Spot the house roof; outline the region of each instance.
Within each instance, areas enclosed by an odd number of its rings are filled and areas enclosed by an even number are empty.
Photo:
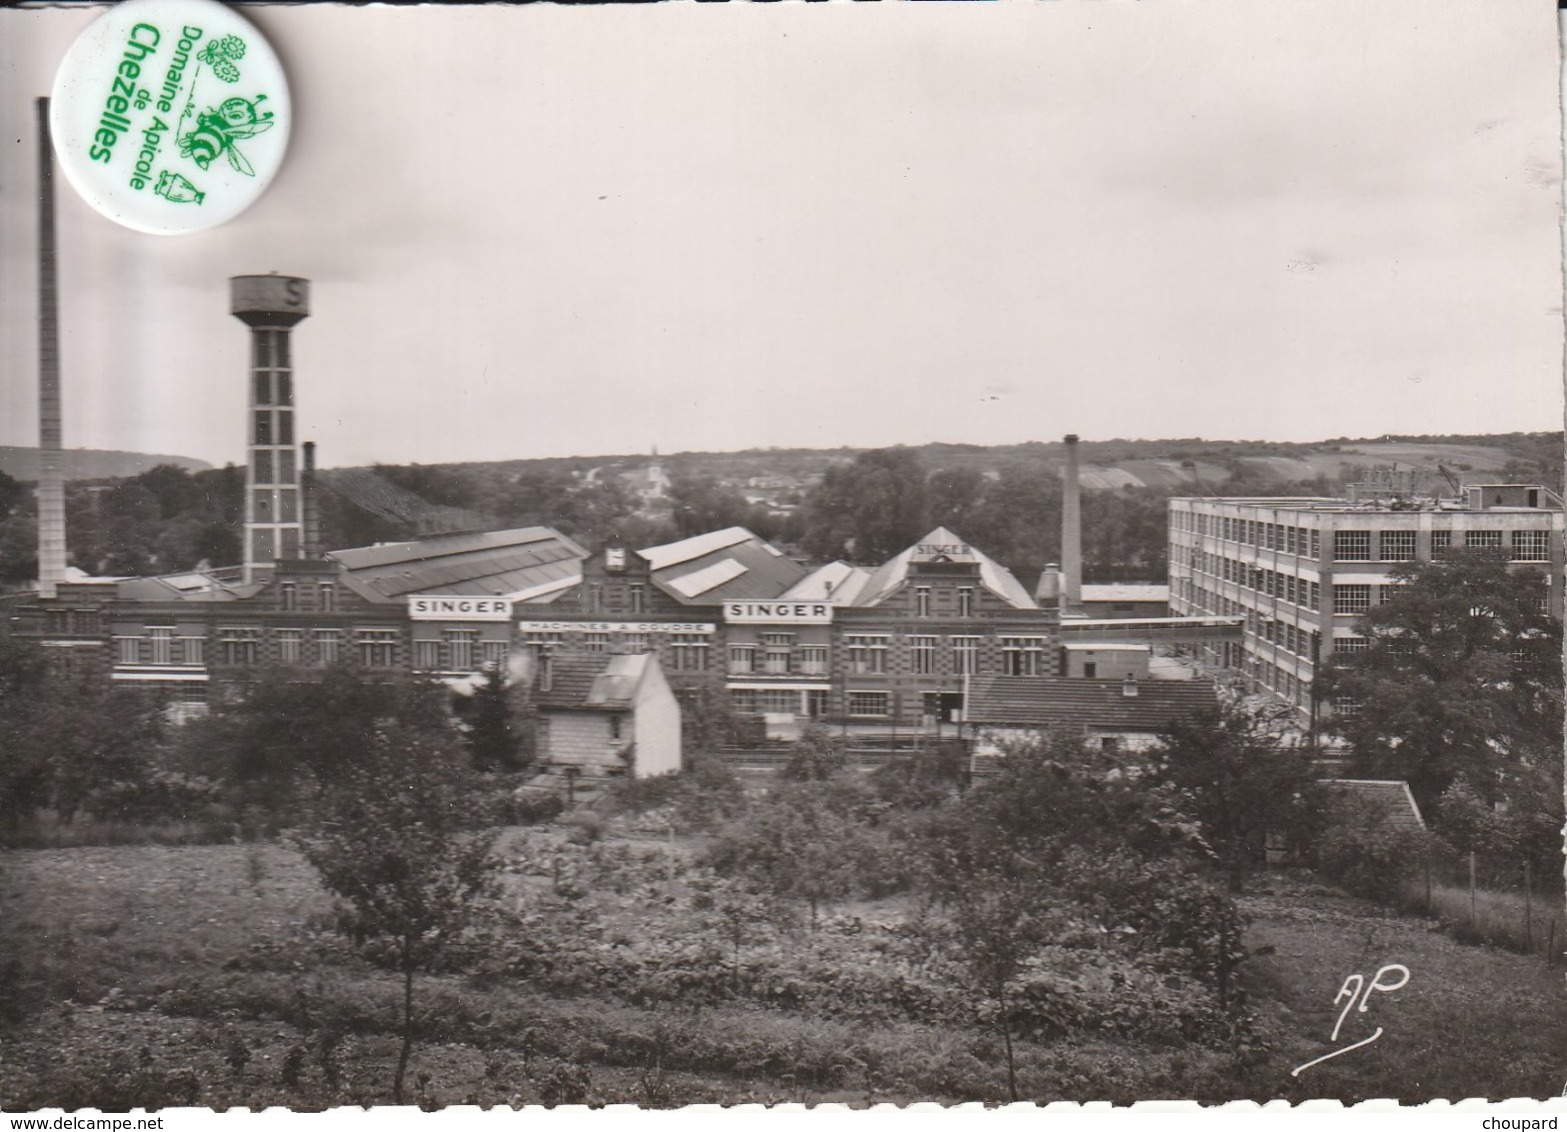
[[[1169,586],[1161,584],[1083,584],[1080,589],[1081,602],[1167,602],[1169,598]]]
[[[1412,829],[1425,829],[1425,823],[1406,781],[1401,780],[1324,779],[1319,781],[1336,799],[1351,799],[1351,806],[1362,807],[1364,813],[1373,820],[1379,819],[1390,826]]]
[[[653,582],[683,604],[711,604],[734,599],[770,599],[778,596],[804,576],[804,569],[769,543],[742,527],[732,527],[637,552],[650,566]]]
[[[587,552],[572,540],[548,527],[529,527],[510,530],[443,535],[422,540],[335,551],[326,556],[344,565],[349,584],[372,599],[389,600],[417,593],[526,598],[575,584],[581,577],[581,563]]]
[[[622,710],[630,707],[640,683],[656,660],[652,653],[608,655],[600,654],[557,654],[550,657],[550,688],[537,693],[536,702],[540,708]]]
[[[1126,682],[1120,679],[1054,678],[976,675],[969,678],[963,718],[973,724],[1021,728],[1067,727],[1071,728],[1152,733],[1162,731],[1177,721],[1216,704],[1215,684],[1210,680],[1172,681],[1141,680],[1135,683],[1136,695],[1126,695]]]
[[[1034,609],[1038,607],[1027,591],[1010,572],[944,527],[934,530],[875,570],[852,602],[844,603],[859,606],[876,606],[906,584],[910,565],[917,562],[966,561],[978,563],[981,585],[1017,609]]]
[[[871,576],[872,571],[835,560],[812,571],[781,594],[780,598],[794,600],[827,601],[837,604],[851,605]]]

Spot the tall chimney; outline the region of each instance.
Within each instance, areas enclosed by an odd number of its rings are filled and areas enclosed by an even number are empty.
[[[62,469],[62,414],[58,322],[57,270],[52,143],[49,120],[49,98],[36,99],[38,129],[39,189],[39,283],[38,306],[39,346],[39,434],[40,470],[38,488],[38,549],[39,593],[44,598],[56,598],[58,583],[64,579],[66,567],[64,487]]]
[[[248,449],[242,574],[246,582],[265,580],[273,572],[277,559],[297,559],[301,554],[302,529],[296,445],[290,336],[292,327],[309,315],[307,279],[274,275],[231,278],[231,313],[251,327],[252,357],[247,419]]]
[[[303,445],[303,463],[301,487],[302,541],[302,554],[305,559],[316,559],[320,557],[319,518],[317,507],[315,468],[315,442],[306,440]]]
[[[1066,455],[1064,478],[1062,512],[1062,541],[1061,554],[1062,580],[1061,599],[1063,611],[1080,608],[1081,599],[1082,567],[1080,490],[1077,444],[1079,437],[1075,434],[1067,434],[1064,439]]]

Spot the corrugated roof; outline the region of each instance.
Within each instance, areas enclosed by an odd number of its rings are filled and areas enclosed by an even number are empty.
[[[757,537],[744,527],[735,526],[670,543],[637,551],[655,571],[689,561]]]
[[[804,576],[804,569],[765,541],[743,528],[734,527],[674,543],[637,552],[650,563],[653,582],[684,604],[712,604],[727,600],[775,598]]]
[[[820,601],[826,601],[842,605],[851,605],[871,576],[871,571],[839,561],[835,561],[815,569],[779,595],[781,599]]]
[[[567,537],[545,526],[501,531],[462,533],[416,541],[336,551],[326,556],[343,564],[351,586],[369,596],[390,599],[417,593],[530,597],[568,586],[579,578],[586,550]]]
[[[1034,609],[1039,608],[1027,591],[1010,572],[946,528],[937,528],[875,570],[862,588],[858,597],[851,604],[858,606],[875,606],[906,583],[910,563],[917,561],[974,561],[978,563],[981,585],[1016,609]],[[922,551],[921,546],[966,546],[966,553],[958,556],[932,554]]]
[[[724,558],[691,573],[670,580],[668,584],[687,598],[695,598],[747,572],[747,568],[734,558]]]
[[[1026,677],[1022,676],[971,676],[964,708],[964,719],[976,725],[1033,728],[1064,726],[1072,729],[1159,732],[1182,719],[1216,705],[1215,686],[1211,680],[1171,681],[1137,681],[1137,695],[1125,695],[1124,680]]]
[[[1086,584],[1081,586],[1080,593],[1082,602],[1167,602],[1169,598],[1169,586],[1159,584]]]

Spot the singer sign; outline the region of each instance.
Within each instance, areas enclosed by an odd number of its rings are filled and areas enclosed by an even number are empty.
[[[426,621],[458,621],[505,622],[511,618],[512,602],[505,598],[444,595],[410,595],[409,600],[409,615],[411,620]]]

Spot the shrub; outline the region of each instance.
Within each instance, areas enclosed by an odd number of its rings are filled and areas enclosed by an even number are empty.
[[[512,793],[503,808],[504,818],[509,824],[526,825],[544,824],[557,818],[565,811],[565,800],[557,792],[525,786]]]
[[[1323,875],[1353,894],[1384,903],[1396,902],[1411,879],[1418,874],[1435,847],[1434,838],[1424,830],[1393,826],[1371,815],[1362,815],[1362,819],[1337,820],[1324,834],[1314,854],[1316,868]]]

